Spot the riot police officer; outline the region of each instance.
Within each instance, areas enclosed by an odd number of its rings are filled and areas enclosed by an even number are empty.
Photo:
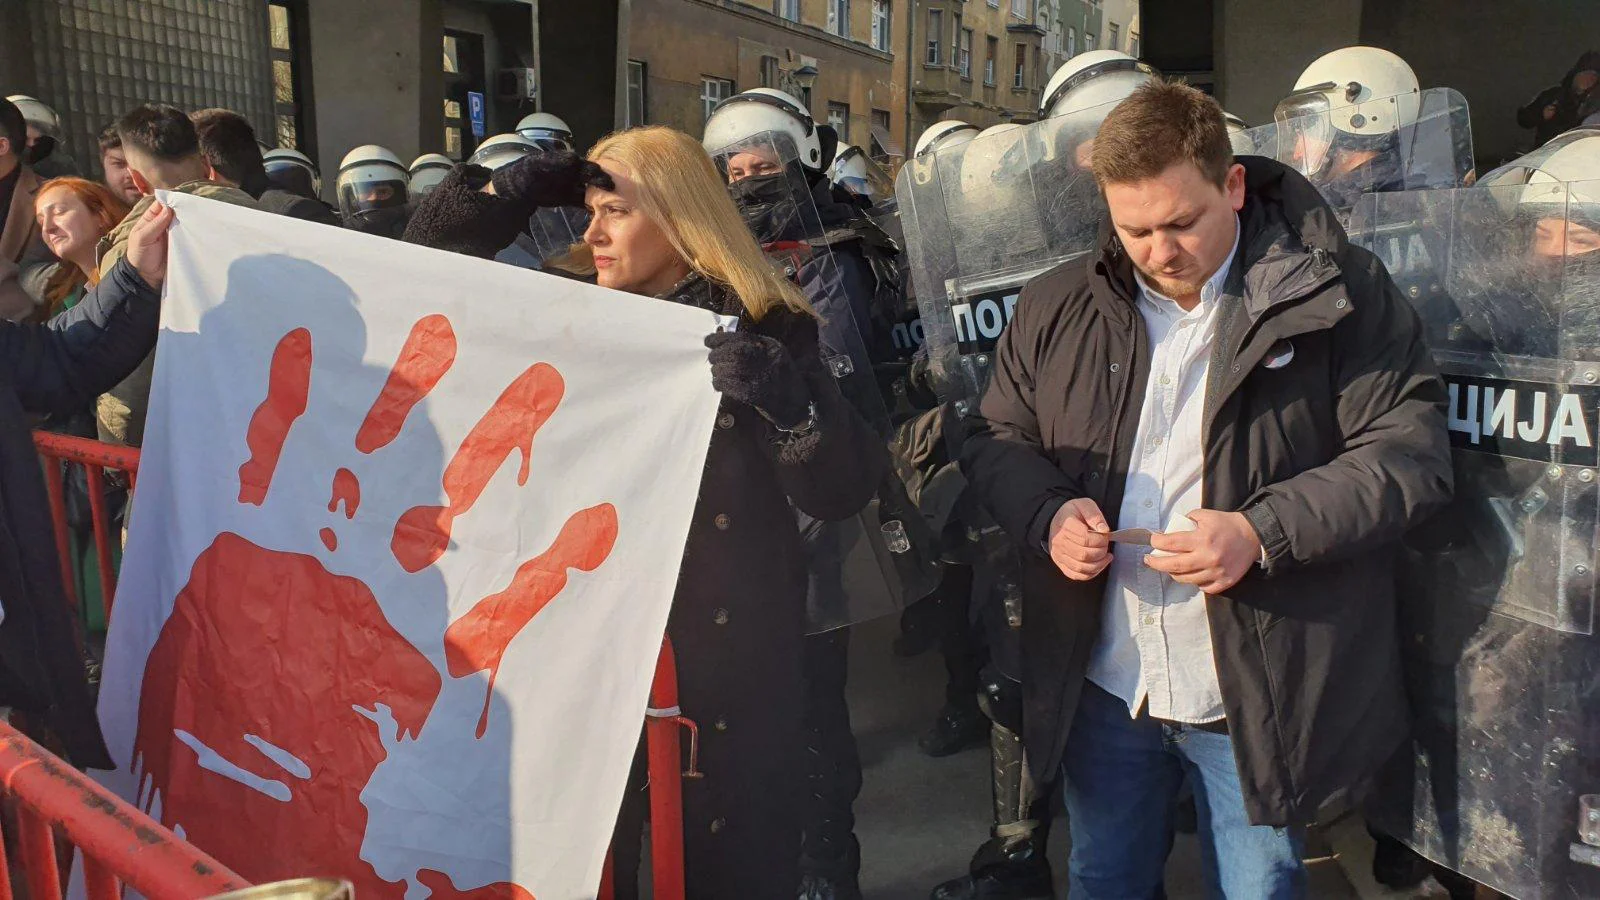
[[[753,232],[770,253],[788,257],[788,266],[822,319],[822,350],[845,395],[887,440],[888,420],[873,374],[874,366],[893,357],[882,323],[904,303],[891,279],[894,264],[875,266],[869,256],[878,248],[863,235],[878,231],[856,203],[836,195],[826,174],[835,159],[839,138],[829,126],[817,124],[797,99],[774,89],[755,89],[722,101],[707,122],[703,142],[729,181],[730,190]],[[892,611],[877,607],[876,596],[845,582],[844,548],[863,543],[842,538],[850,523],[822,523],[801,518],[810,559],[809,628],[805,657],[808,782],[799,897],[821,900],[859,898],[860,848],[854,834],[853,804],[861,786],[861,769],[845,696],[849,625],[867,616]],[[879,526],[861,524],[863,536],[873,539]],[[903,515],[895,525],[911,525]]]
[[[80,175],[81,171],[76,163],[60,144],[60,118],[52,108],[33,97],[19,94],[7,97],[22,113],[26,122],[27,152],[24,156],[24,161],[41,179],[48,180],[56,177]]]
[[[397,238],[401,237],[408,218],[407,171],[404,165],[392,151],[377,145],[363,145],[350,151],[342,160],[336,187],[338,202],[345,227],[375,235]]]
[[[274,187],[311,199],[320,199],[321,180],[317,168],[309,157],[297,150],[286,148],[274,148],[263,152],[263,161],[268,179]]]
[[[408,192],[412,202],[416,202],[433,190],[449,174],[455,163],[443,154],[429,153],[417,157],[409,168],[409,177]]]

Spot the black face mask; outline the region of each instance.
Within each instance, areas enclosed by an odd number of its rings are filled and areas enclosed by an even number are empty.
[[[781,241],[804,240],[808,235],[794,191],[794,184],[787,173],[747,177],[730,185],[729,190],[747,225],[761,243],[766,244]]]
[[[24,164],[34,166],[50,156],[56,146],[56,139],[48,135],[41,135],[26,150],[22,155]]]
[[[346,228],[373,235],[398,238],[403,232],[408,220],[410,211],[407,205],[362,211],[346,216],[344,222]]]

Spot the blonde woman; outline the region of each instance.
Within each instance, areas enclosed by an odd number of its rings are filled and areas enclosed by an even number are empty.
[[[685,553],[668,630],[677,650],[683,711],[702,725],[699,764],[706,778],[684,782],[688,895],[700,900],[794,897],[798,880],[801,714],[801,660],[807,569],[792,506],[820,519],[844,519],[866,505],[886,464],[886,453],[868,426],[846,403],[819,357],[816,319],[796,288],[771,266],[740,217],[712,163],[695,139],[667,128],[651,127],[616,133],[593,147],[586,161],[568,153],[533,156],[495,172],[461,165],[422,203],[405,235],[408,240],[488,257],[509,244],[537,206],[584,204],[593,218],[570,259],[606,287],[739,316],[739,329],[707,338],[714,385],[724,396]],[[639,851],[639,792],[629,791],[616,842],[618,897],[632,896]]]

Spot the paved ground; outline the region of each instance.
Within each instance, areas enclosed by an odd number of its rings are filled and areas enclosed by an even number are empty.
[[[858,806],[858,835],[863,846],[863,891],[868,900],[925,900],[934,884],[963,872],[973,851],[987,838],[989,793],[986,750],[977,749],[941,760],[928,759],[916,750],[915,738],[936,716],[943,689],[942,663],[934,651],[912,660],[893,659],[889,648],[897,626],[892,618],[857,628],[853,638],[851,684],[853,719],[865,767],[865,785]],[[1199,852],[1192,836],[1180,838],[1170,863],[1167,882],[1170,900],[1203,898]],[[1312,898],[1375,898],[1389,896],[1370,887],[1359,894],[1331,856],[1312,864]],[[1061,885],[1068,845],[1064,826],[1052,833],[1050,855]],[[1359,825],[1336,832],[1335,839],[1347,857],[1360,855],[1363,843]],[[1364,868],[1367,862],[1351,860],[1352,868]]]

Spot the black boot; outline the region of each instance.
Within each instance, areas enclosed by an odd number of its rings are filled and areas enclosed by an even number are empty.
[[[936,758],[946,757],[987,742],[989,734],[989,720],[982,714],[975,702],[969,707],[946,704],[933,726],[918,739],[918,747],[925,755]]]
[[[971,864],[968,875],[938,885],[931,894],[931,900],[1054,900],[1051,868],[1045,854],[1045,843],[1041,836],[1031,836],[1025,839],[1012,841],[1009,847],[1004,839],[995,838],[980,847]]]
[[[859,885],[860,855],[859,844],[852,834],[844,853],[833,858],[820,857],[808,852],[802,855],[801,863],[802,879],[798,893],[799,900],[863,900]]]

